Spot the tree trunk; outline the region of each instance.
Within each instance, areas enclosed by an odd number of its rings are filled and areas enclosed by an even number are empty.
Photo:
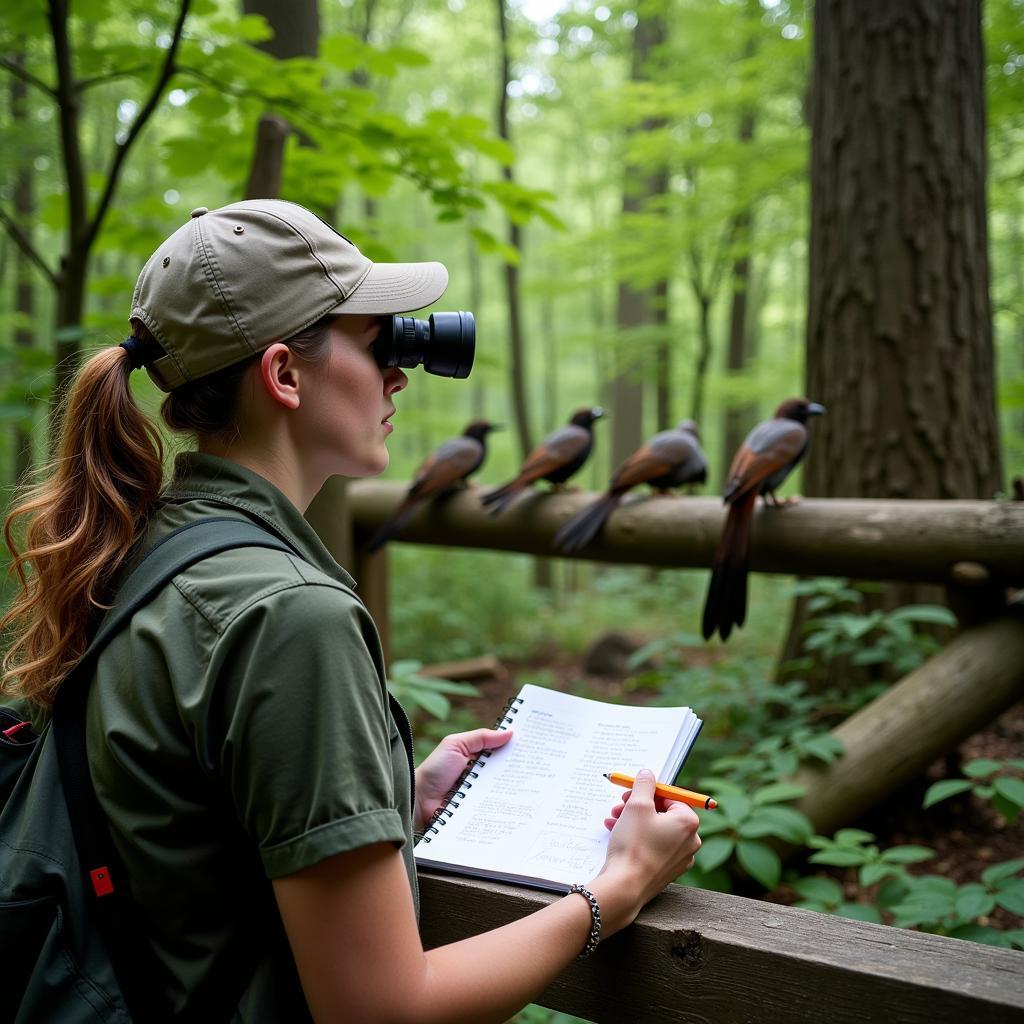
[[[504,268],[504,275],[509,327],[510,371],[513,406],[513,420],[521,457],[525,459],[534,447],[529,421],[526,357],[521,315],[518,265],[506,261]],[[510,142],[508,118],[508,85],[511,74],[505,0],[496,0],[500,48],[500,62],[498,83],[497,130],[501,139]],[[522,233],[519,225],[509,219],[507,241],[517,252],[522,253]],[[502,165],[502,176],[507,182],[514,183],[514,169],[512,165]]]
[[[242,0],[242,13],[264,16],[273,32],[273,37],[255,45],[261,50],[280,60],[298,57],[317,57],[319,50],[320,23],[317,0]],[[287,141],[293,130],[288,120],[278,113],[267,111],[261,115],[257,124],[255,145],[244,195],[245,199],[276,198],[280,195]]]
[[[727,355],[727,373],[734,376],[746,368],[753,354],[755,333],[752,322],[750,297],[751,277],[751,253],[753,211],[751,206],[746,206],[736,213],[733,219],[731,234],[735,251],[732,263],[732,294]],[[745,402],[735,404],[731,400],[726,407],[724,430],[724,458],[721,462],[723,474],[728,472],[729,461],[758,417],[757,403]],[[754,138],[756,119],[753,110],[747,110],[741,116],[738,137],[741,145],[749,144]]]
[[[14,307],[19,319],[14,330],[14,345],[18,348],[30,348],[34,346],[35,332],[34,324],[35,310],[33,280],[34,269],[27,255],[19,249],[13,248]],[[23,225],[31,240],[31,226],[35,211],[34,204],[33,173],[31,167],[24,163],[16,171],[12,198],[15,217]],[[32,462],[31,433],[22,422],[14,423],[12,435],[12,481],[16,483],[24,480]],[[12,77],[10,85],[10,109],[12,120],[16,127],[25,123],[28,115],[27,84],[19,78]],[[19,65],[24,62],[24,53],[12,55],[12,60]],[[21,153],[22,162],[31,160],[31,153]]]
[[[694,297],[698,307],[698,352],[694,369],[693,393],[690,414],[691,418],[700,424],[703,417],[706,380],[713,347],[711,328],[711,308],[712,296],[699,287],[696,277],[693,281]]]
[[[818,0],[815,10],[814,72],[811,99],[812,140],[810,270],[807,334],[807,396],[828,406],[829,415],[816,425],[803,479],[809,495],[912,498],[990,497],[1000,489],[1001,469],[995,398],[987,242],[984,65],[979,0]],[[923,599],[914,587],[887,594],[886,605]],[[786,654],[797,647],[792,631]]]

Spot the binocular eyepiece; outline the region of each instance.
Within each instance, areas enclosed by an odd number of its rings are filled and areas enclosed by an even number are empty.
[[[470,312],[439,312],[430,315],[429,320],[395,315],[385,321],[377,340],[373,344],[374,357],[382,370],[391,367],[413,368],[422,363],[428,373],[445,377],[466,378],[472,369],[475,351],[475,319]]]

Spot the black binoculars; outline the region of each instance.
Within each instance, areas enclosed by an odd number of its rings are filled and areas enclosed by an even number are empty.
[[[377,364],[383,369],[391,367],[413,368],[422,363],[426,371],[435,375],[457,378],[467,378],[472,368],[475,352],[475,321],[472,313],[460,312],[435,312],[427,320],[395,315],[385,321],[380,333],[372,347]]]

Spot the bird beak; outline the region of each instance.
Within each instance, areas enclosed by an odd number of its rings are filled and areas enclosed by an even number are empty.
[[[816,403],[810,403],[807,408],[807,413],[811,415],[822,415],[826,414],[826,409],[823,405]]]
[[[603,408],[599,407],[594,407],[591,411],[591,415],[594,420],[601,418],[605,415]]]

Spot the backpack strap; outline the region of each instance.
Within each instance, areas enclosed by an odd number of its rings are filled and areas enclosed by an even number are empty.
[[[86,737],[86,708],[89,689],[100,655],[110,641],[172,578],[194,564],[221,551],[242,547],[264,547],[297,554],[291,546],[253,521],[224,516],[203,518],[179,528],[156,544],[128,576],[85,653],[59,687],[53,706],[52,726],[64,792],[92,918],[102,936],[129,1010],[134,1020],[158,1023],[172,1019],[169,1008],[159,1005],[160,980],[164,974],[147,940],[140,910],[131,896],[126,874],[114,847],[107,820],[94,790],[88,761]],[[195,1020],[228,1020],[251,977],[252,965],[239,961],[231,966],[231,979],[219,978],[194,1011]]]

